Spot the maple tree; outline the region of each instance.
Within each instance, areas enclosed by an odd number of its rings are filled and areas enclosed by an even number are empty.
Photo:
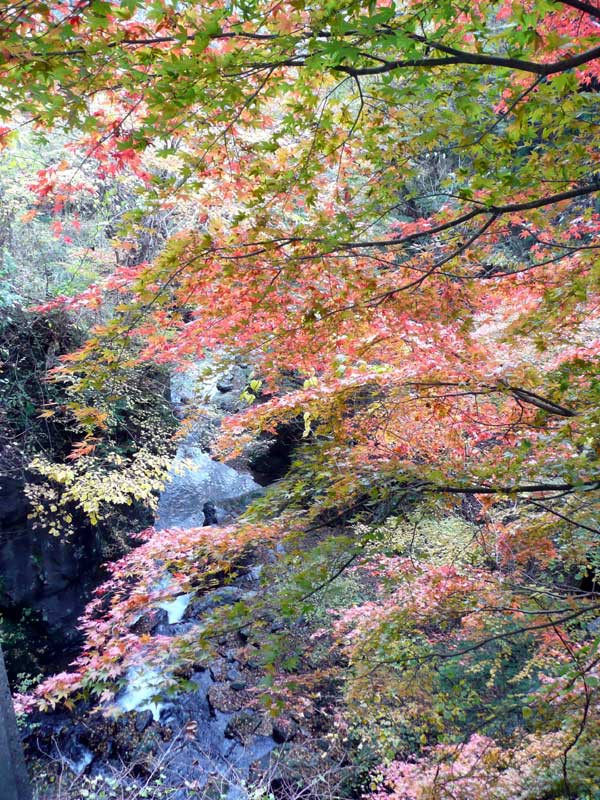
[[[0,114],[17,121],[1,130],[7,145],[19,124],[66,127],[78,133],[78,152],[104,176],[130,170],[141,183],[146,209],[193,203],[198,212],[151,263],[126,260],[107,279],[75,298],[56,298],[46,306],[101,304],[105,296],[118,297],[114,312],[64,364],[77,394],[117,380],[122,368],[149,361],[180,365],[214,352],[249,354],[261,378],[260,401],[228,422],[221,445],[224,453],[234,453],[256,434],[301,417],[306,445],[270,507],[287,509],[290,517],[271,521],[271,536],[291,537],[309,526],[353,511],[399,513],[403,503],[441,503],[454,510],[463,497],[477,497],[485,559],[476,565],[434,564],[426,549],[416,564],[402,551],[388,553],[372,531],[383,575],[379,599],[351,608],[333,627],[345,651],[356,692],[369,693],[373,673],[410,691],[401,674],[429,662],[434,673],[449,656],[481,679],[480,657],[489,656],[486,703],[495,698],[493,675],[503,666],[497,643],[528,642],[532,653],[520,666],[534,713],[520,722],[522,744],[482,738],[481,727],[506,739],[507,729],[470,717],[459,732],[432,719],[417,766],[400,758],[383,775],[395,797],[450,796],[448,785],[467,781],[466,796],[511,796],[517,784],[507,774],[508,761],[528,763],[520,797],[551,791],[575,797],[572,771],[597,724],[597,684],[598,438],[600,386],[598,379],[598,151],[595,141],[595,111],[600,75],[600,5],[582,0],[444,2],[197,2],[83,0],[69,3],[9,3],[1,11]],[[54,198],[56,212],[66,217],[73,180],[58,164],[43,170],[36,185],[39,203]],[[551,742],[558,773],[540,778],[542,743]],[[450,676],[431,676],[431,692],[443,698]],[[92,652],[112,662],[125,652],[102,645]],[[459,756],[455,747],[470,725],[472,735]],[[111,620],[125,620],[127,610],[116,604]],[[87,424],[90,437],[101,427],[97,416]],[[489,774],[480,777],[477,764],[489,762]],[[94,666],[103,686],[107,665]],[[135,236],[136,218],[121,237]],[[243,523],[240,548],[251,538]],[[454,705],[468,702],[456,691]]]

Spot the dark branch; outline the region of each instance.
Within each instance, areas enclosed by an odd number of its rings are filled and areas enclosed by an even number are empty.
[[[577,412],[556,403],[530,391],[514,387],[508,386],[509,391],[522,402],[533,405],[551,414],[566,417],[573,417],[577,416]]]
[[[600,529],[589,526],[582,522],[571,518],[535,500],[529,500],[528,502],[532,505],[564,521],[573,526],[590,532],[596,535],[600,535]]]
[[[559,0],[560,4],[572,7],[598,19],[600,19],[600,8],[582,0]]]
[[[600,58],[600,46],[555,62],[541,63],[511,57],[463,51],[442,43],[429,40],[421,36],[412,33],[411,38],[428,48],[445,53],[447,57],[419,58],[394,60],[385,62],[381,58],[373,56],[373,60],[383,62],[374,67],[355,67],[348,65],[340,65],[333,67],[334,71],[342,72],[353,77],[382,74],[401,69],[414,68],[422,68],[429,69],[437,67],[464,64],[505,68],[545,76],[561,73]],[[151,37],[140,39],[126,39],[107,43],[107,50],[122,47],[144,47],[171,43],[182,44],[193,42],[202,32],[197,32],[186,37],[184,41],[174,36]],[[234,39],[252,41],[273,41],[282,38],[279,34],[266,34],[229,31],[210,34],[209,40]],[[72,57],[87,54],[84,46],[63,51],[35,52],[33,57],[40,58]],[[600,11],[587,3],[574,0],[565,4],[578,8],[600,18]],[[288,61],[265,63],[264,68],[287,65],[302,66],[306,63],[304,58],[293,58]],[[321,38],[330,38],[330,33],[312,31],[298,35],[297,40],[302,41]],[[381,35],[389,31],[378,31]]]
[[[590,481],[585,481],[578,483],[552,483],[526,484],[507,486],[472,485],[468,486],[437,486],[433,484],[425,484],[418,488],[420,492],[474,495],[478,494],[495,495],[507,495],[530,494],[545,492],[557,492],[568,493],[579,490],[587,491],[600,488],[600,479]]]
[[[596,181],[583,187],[532,200],[501,205],[481,206],[446,222],[422,231],[417,232],[401,237],[390,239],[359,242],[342,242],[333,252],[344,249],[355,249],[373,247],[385,247],[408,243],[456,227],[482,215],[493,215],[497,217],[502,215],[540,208],[567,200],[592,194],[600,190],[600,181]]]

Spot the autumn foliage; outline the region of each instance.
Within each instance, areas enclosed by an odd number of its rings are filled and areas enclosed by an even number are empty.
[[[418,738],[398,738],[373,777],[373,799],[594,797],[600,775],[591,744],[598,726],[597,588],[600,400],[598,302],[600,208],[596,111],[600,72],[600,7],[594,0],[507,2],[265,2],[93,0],[86,2],[8,5],[1,11],[0,110],[7,121],[1,137],[7,146],[21,124],[70,129],[74,151],[103,178],[127,171],[136,179],[143,211],[189,205],[195,212],[152,261],[123,257],[113,272],[77,297],[49,298],[45,308],[111,305],[112,313],[62,365],[80,396],[136,364],[159,362],[176,368],[214,353],[247,355],[261,380],[258,401],[229,421],[220,443],[223,458],[239,453],[245,442],[286,422],[303,420],[303,443],[291,472],[262,507],[263,517],[219,534],[237,554],[253,540],[301,539],[303,529],[356,517],[348,566],[375,584],[374,596],[334,613],[327,634],[343,654],[348,700],[358,709],[376,694],[391,706],[404,704],[396,729],[423,729]],[[104,626],[94,626],[77,675],[58,698],[90,683],[105,688],[149,642],[128,640],[128,625],[140,597],[152,594],[153,547],[174,548],[174,581],[186,588],[197,548],[221,552],[222,541],[206,543],[202,531],[155,533],[126,566],[118,564]],[[469,515],[474,532],[461,557],[448,545],[441,560],[434,552],[435,530],[417,555],[409,538],[393,544],[383,520],[423,507],[432,515]],[[71,193],[84,191],[76,172],[56,163],[41,171],[35,192],[67,226]],[[323,581],[338,579],[339,556],[332,543],[322,559]],[[134,214],[116,238],[130,242],[141,229]],[[135,587],[128,595],[120,579],[122,569]],[[88,436],[101,436],[98,420],[88,426]],[[282,578],[281,603],[293,590]]]

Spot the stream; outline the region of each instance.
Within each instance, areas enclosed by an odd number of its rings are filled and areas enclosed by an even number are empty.
[[[240,681],[242,665],[237,662],[233,651],[212,668],[193,673],[190,681],[198,687],[169,700],[157,702],[156,695],[161,676],[150,663],[127,674],[127,684],[116,699],[121,711],[151,714],[154,721],[178,731],[185,728],[194,732],[169,745],[162,754],[164,771],[170,783],[181,787],[183,778],[196,788],[201,788],[216,775],[222,780],[221,796],[230,800],[241,800],[247,796],[244,784],[252,764],[266,757],[276,745],[273,735],[257,715],[255,729],[263,732],[239,738],[235,736],[236,723],[245,716],[251,721],[256,712],[241,707],[240,693],[236,693],[236,686],[244,688],[244,682]],[[159,499],[155,530],[194,527],[231,522],[262,489],[249,475],[211,458],[202,445],[202,421],[196,423],[180,443],[171,466],[169,479]],[[187,372],[174,375],[170,394],[175,405],[214,410],[215,404],[233,402],[246,378],[241,371],[226,380],[219,376],[197,385],[199,370],[194,368]],[[160,605],[168,617],[157,632],[167,636],[191,630],[199,621],[184,618],[194,594],[182,594]],[[207,605],[235,601],[242,595],[242,590],[234,586],[225,586],[206,595]],[[190,795],[181,789],[174,797],[182,800]],[[218,702],[223,695],[227,702]]]

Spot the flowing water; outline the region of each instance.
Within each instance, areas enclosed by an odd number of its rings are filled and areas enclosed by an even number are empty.
[[[244,744],[227,735],[227,726],[234,715],[211,707],[208,698],[209,689],[217,683],[211,670],[197,671],[190,679],[198,688],[168,700],[157,700],[161,678],[157,670],[150,664],[129,671],[127,684],[116,701],[123,711],[150,711],[154,719],[177,730],[193,722],[195,736],[182,738],[165,758],[165,769],[169,780],[180,787],[182,778],[200,786],[205,785],[211,775],[220,777],[225,787],[222,796],[228,800],[239,800],[247,796],[243,785],[251,764],[268,755],[276,744],[270,736],[257,735]],[[262,488],[250,476],[213,459],[202,448],[199,427],[195,426],[180,444],[171,466],[169,479],[159,501],[155,526],[157,530],[178,527],[187,528],[228,521],[235,517]],[[198,383],[201,368],[197,367],[176,376],[172,383],[173,404],[202,409],[209,406],[218,393],[218,375]],[[159,605],[169,616],[159,632],[167,635],[192,630],[196,622],[183,619],[187,607],[194,595],[181,594]],[[238,666],[234,658],[230,658],[229,671],[235,673]],[[188,795],[182,789],[181,799]]]

